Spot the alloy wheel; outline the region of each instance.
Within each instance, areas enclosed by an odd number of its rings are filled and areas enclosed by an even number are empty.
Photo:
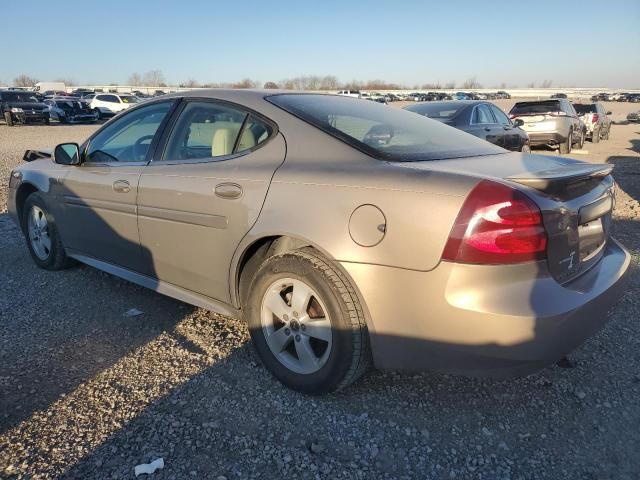
[[[51,252],[51,240],[47,218],[45,212],[40,208],[34,205],[29,212],[27,223],[29,238],[30,243],[35,254],[40,260],[47,260]]]
[[[263,296],[260,315],[262,328],[267,345],[278,361],[290,370],[299,374],[311,374],[317,372],[326,364],[332,349],[332,328],[328,312],[321,298],[313,288],[303,281],[292,278],[282,278],[272,283]]]

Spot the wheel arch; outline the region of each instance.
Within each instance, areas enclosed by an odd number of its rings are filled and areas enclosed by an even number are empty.
[[[20,224],[22,227],[23,211],[24,205],[27,199],[32,193],[38,192],[41,190],[32,183],[28,181],[23,181],[18,188],[15,199],[15,204],[17,217]]]
[[[334,261],[334,265],[338,268],[351,284],[359,300],[368,328],[372,331],[372,324],[370,320],[370,313],[358,286],[348,272],[333,257],[330,253],[320,246],[313,242],[300,236],[288,234],[269,234],[256,238],[246,239],[238,248],[232,262],[230,274],[231,299],[234,306],[242,311],[242,306],[250,285],[250,281],[253,277],[262,263],[269,257],[304,247],[311,247],[330,260]]]

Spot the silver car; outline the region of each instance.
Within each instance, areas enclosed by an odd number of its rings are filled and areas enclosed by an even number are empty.
[[[9,211],[22,229],[35,264],[54,271],[79,261],[183,301],[247,321],[254,345],[265,366],[287,386],[306,393],[323,393],[346,387],[370,367],[420,369],[475,375],[523,375],[550,364],[581,344],[607,321],[607,311],[622,292],[621,281],[629,264],[629,254],[610,235],[614,188],[610,165],[510,152],[458,130],[410,112],[344,96],[268,91],[211,90],[178,93],[141,103],[113,118],[82,144],[59,144],[52,153],[31,151],[10,177]]]

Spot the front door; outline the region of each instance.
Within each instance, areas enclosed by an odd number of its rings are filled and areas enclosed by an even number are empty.
[[[489,142],[504,148],[505,146],[505,138],[504,131],[500,125],[496,123],[488,104],[478,104],[472,110],[470,125],[464,129],[472,134]]]
[[[62,207],[59,211],[60,232],[65,246],[73,253],[87,256],[136,271],[141,271],[141,255],[137,222],[137,208],[136,203],[139,179],[145,165],[150,144],[174,102],[166,101],[140,107],[103,127],[89,142],[83,153],[83,162],[78,166],[69,166],[67,171],[61,176],[57,190]]]
[[[145,274],[166,282],[226,302],[230,301],[230,292],[228,283],[231,260],[238,244],[257,219],[267,193],[272,176],[285,157],[285,142],[271,122],[242,108],[205,100],[186,100],[163,149],[163,155],[153,159],[141,174],[138,193],[138,222],[141,242],[145,256]]]

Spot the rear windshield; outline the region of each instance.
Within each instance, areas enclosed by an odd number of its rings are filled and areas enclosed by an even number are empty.
[[[139,99],[137,97],[133,96],[120,96],[122,103],[139,103]]]
[[[0,96],[4,101],[13,102],[17,102],[34,103],[38,102],[37,98],[35,97],[33,93],[27,92],[0,92]]]
[[[444,120],[452,118],[467,105],[462,104],[450,103],[428,103],[426,104],[411,105],[405,108],[405,109],[425,116],[431,118]]]
[[[446,159],[506,153],[506,150],[449,126],[411,112],[391,107],[375,102],[340,96],[316,94],[281,94],[267,97],[268,101],[337,138],[374,157],[394,161],[412,161]]]
[[[542,101],[540,102],[536,102],[516,103],[509,113],[512,115],[535,115],[556,112],[560,112],[561,110],[560,102],[556,101]]]
[[[597,112],[596,111],[596,105],[594,104],[573,104],[574,108],[578,114],[593,113]]]

